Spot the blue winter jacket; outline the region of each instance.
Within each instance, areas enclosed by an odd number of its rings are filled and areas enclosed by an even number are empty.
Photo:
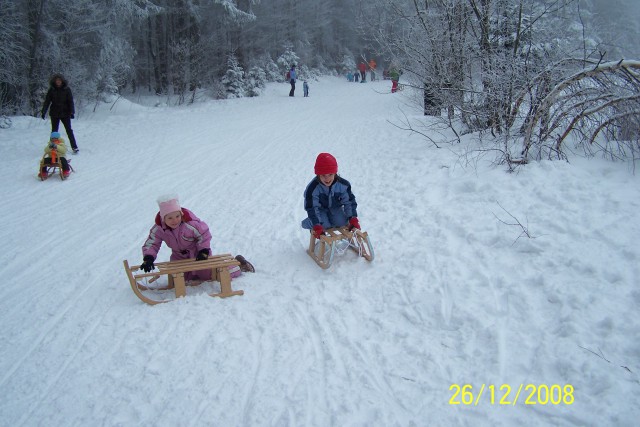
[[[290,80],[295,81],[296,81],[296,73],[295,69],[292,69],[289,71],[290,75]]]
[[[315,225],[323,223],[322,219],[326,218],[328,212],[334,212],[339,211],[348,219],[352,217],[357,217],[357,206],[356,199],[351,190],[351,184],[344,178],[337,176],[336,177],[330,188],[321,183],[317,177],[312,180],[305,189],[304,196],[304,206],[311,224]]]

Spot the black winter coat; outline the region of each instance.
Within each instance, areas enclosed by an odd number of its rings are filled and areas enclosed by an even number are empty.
[[[50,87],[45,98],[41,114],[43,118],[49,108],[50,117],[60,119],[69,118],[75,115],[75,110],[72,92],[68,86],[66,81],[61,75],[54,75],[50,81]],[[58,88],[55,84],[55,80],[59,78],[62,80],[62,85]]]

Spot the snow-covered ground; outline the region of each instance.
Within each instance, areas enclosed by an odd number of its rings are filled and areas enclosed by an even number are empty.
[[[405,93],[389,95],[390,82],[359,84],[328,78],[311,83],[310,98],[288,97],[288,84],[271,84],[259,98],[207,102],[187,107],[146,107],[123,100],[84,112],[73,122],[81,153],[71,159],[76,172],[67,180],[36,181],[37,165],[49,133],[49,121],[25,117],[13,118],[13,128],[1,131],[4,217],[0,229],[3,248],[0,257],[0,426],[11,426],[632,426],[640,419],[640,179],[623,164],[594,159],[533,163],[511,174],[485,160],[466,162],[467,142],[437,149],[427,141],[389,124],[413,113],[404,104]],[[143,303],[132,293],[121,261],[141,262],[141,246],[157,212],[156,197],[178,192],[182,203],[211,226],[214,253],[244,254],[258,270],[233,281],[246,294],[222,300],[200,294],[152,307]],[[350,181],[359,204],[360,222],[375,244],[376,258],[371,264],[349,252],[336,260],[330,270],[321,270],[305,253],[309,235],[298,225],[305,215],[302,194],[312,176],[315,156],[325,150],[337,156],[341,175]],[[531,238],[522,235],[516,219],[529,231]],[[158,260],[168,260],[169,252],[164,248]]]

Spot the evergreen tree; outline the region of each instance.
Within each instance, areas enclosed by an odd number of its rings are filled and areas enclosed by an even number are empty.
[[[281,75],[283,75],[294,65],[298,66],[300,59],[297,54],[293,50],[292,44],[286,44],[285,47],[285,52],[280,55],[277,60],[277,63],[281,72]]]
[[[245,96],[245,87],[244,70],[240,65],[235,54],[233,53],[229,55],[227,63],[227,70],[222,79],[222,84],[224,85],[227,96],[227,98],[237,98]]]
[[[267,79],[265,71],[259,67],[255,66],[250,68],[247,74],[247,78],[245,80],[245,92],[248,96],[252,97],[259,96],[262,90],[265,88]]]

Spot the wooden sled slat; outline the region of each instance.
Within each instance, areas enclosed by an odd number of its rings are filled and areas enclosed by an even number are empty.
[[[224,298],[244,294],[243,290],[233,290],[231,284],[231,278],[228,267],[241,265],[238,261],[229,254],[210,256],[207,260],[197,261],[193,259],[155,263],[156,268],[160,271],[135,273],[140,270],[140,265],[130,266],[127,260],[123,261],[127,276],[134,294],[145,303],[153,305],[166,302],[172,300],[155,300],[142,293],[147,290],[161,291],[174,289],[175,298],[186,296],[186,283],[184,277],[185,272],[211,270],[212,274],[212,281],[220,281],[220,292],[208,294],[211,296]],[[149,283],[155,281],[165,274],[168,278],[168,287],[150,288],[140,283],[138,279],[150,278]]]

